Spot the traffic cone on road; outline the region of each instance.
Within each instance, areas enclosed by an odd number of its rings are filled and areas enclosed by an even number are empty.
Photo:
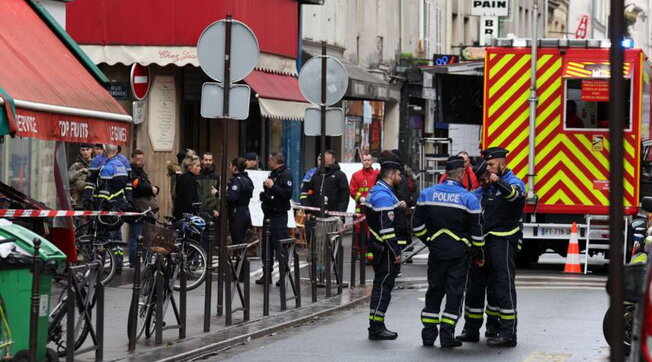
[[[571,236],[569,241],[564,272],[567,273],[581,273],[581,269],[579,257],[579,252],[578,235],[577,226],[576,222],[573,222],[571,230]]]

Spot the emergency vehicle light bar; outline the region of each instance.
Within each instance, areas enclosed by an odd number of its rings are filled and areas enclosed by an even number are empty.
[[[569,39],[547,38],[542,39],[538,39],[538,47],[549,48],[610,48],[611,44],[608,39]],[[532,40],[528,38],[492,38],[491,45],[497,47],[531,47]]]

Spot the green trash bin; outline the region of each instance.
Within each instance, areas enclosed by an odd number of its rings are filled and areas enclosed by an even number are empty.
[[[29,346],[31,297],[32,291],[32,263],[19,263],[16,258],[9,257],[4,259],[0,257],[0,294],[4,300],[12,338],[11,353],[13,357],[21,351],[28,352]],[[41,242],[39,253],[43,266],[40,278],[39,319],[38,324],[38,346],[37,357],[39,361],[45,361],[47,340],[48,320],[50,309],[52,278],[54,269],[62,266],[66,259],[66,255],[50,242],[37,234],[26,228],[10,222],[5,219],[0,219],[0,244],[3,240],[12,239],[18,249],[29,255],[34,255],[33,240],[37,237]]]

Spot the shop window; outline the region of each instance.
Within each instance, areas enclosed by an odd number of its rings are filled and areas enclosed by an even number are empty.
[[[0,145],[0,181],[52,208],[56,208],[56,192],[54,172],[55,141],[46,141],[30,138],[13,138],[5,137],[5,142]]]
[[[566,99],[564,107],[564,129],[603,129],[605,130],[609,128],[609,90],[608,79],[576,79],[570,78],[565,80],[566,92]],[[631,80],[626,78],[625,83],[625,129],[629,131],[631,122]]]

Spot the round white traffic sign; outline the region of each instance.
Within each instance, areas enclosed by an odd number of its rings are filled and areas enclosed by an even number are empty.
[[[329,106],[339,102],[345,94],[348,86],[348,74],[343,64],[337,59],[331,56],[326,56],[326,105]],[[299,76],[299,83],[300,89],[305,98],[312,103],[317,105],[321,105],[321,84],[322,62],[322,56],[316,56],[307,61],[302,67]]]
[[[227,20],[219,20],[206,27],[200,36],[197,45],[198,60],[202,69],[207,75],[215,80],[220,82],[224,81],[224,75],[226,32],[226,24]],[[231,20],[232,24],[231,33],[231,43],[230,74],[231,82],[237,82],[247,76],[254,68],[257,63],[259,55],[259,47],[257,39],[251,29],[241,22],[235,20]]]

